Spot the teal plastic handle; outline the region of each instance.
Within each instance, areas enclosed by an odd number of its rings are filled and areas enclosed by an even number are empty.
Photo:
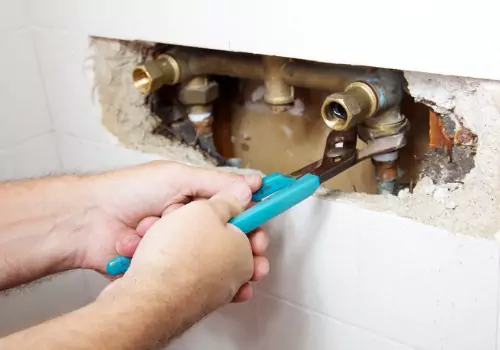
[[[320,180],[318,176],[311,174],[307,174],[297,179],[293,179],[294,181],[287,187],[278,191],[237,216],[228,221],[237,227],[245,233],[249,233],[269,220],[289,209],[312,195],[320,187]]]
[[[280,214],[309,197],[317,190],[320,185],[320,180],[318,176],[311,174],[306,174],[298,179],[279,173],[272,173],[263,178],[262,187],[254,193],[252,200],[258,202],[257,204],[230,220],[229,222],[237,227],[246,234],[250,232],[276,216]],[[116,256],[108,261],[106,268],[106,272],[110,275],[115,276],[125,273],[130,266],[131,258],[120,256]]]
[[[254,193],[252,197],[252,201],[258,202],[271,195],[282,189],[287,187],[293,184],[296,180],[295,178],[287,175],[284,175],[278,172],[276,172],[268,175],[263,178],[261,187]]]
[[[116,276],[125,273],[128,269],[130,265],[131,261],[131,258],[123,256],[117,256],[113,258],[112,258],[107,262],[106,269],[107,274],[114,276]]]

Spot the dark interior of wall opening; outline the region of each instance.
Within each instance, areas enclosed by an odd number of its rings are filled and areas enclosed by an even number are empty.
[[[429,148],[429,116],[430,108],[422,103],[416,103],[412,97],[405,93],[401,104],[401,111],[410,122],[411,128],[407,140],[407,146],[400,150],[399,159],[399,165],[402,170],[401,176],[398,181],[401,188],[408,187],[411,191],[419,179],[422,168],[422,163]]]

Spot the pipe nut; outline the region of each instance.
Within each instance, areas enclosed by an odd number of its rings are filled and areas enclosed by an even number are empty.
[[[179,101],[185,105],[204,105],[209,104],[219,97],[219,87],[217,83],[212,81],[206,84],[202,84],[194,86],[186,86],[180,90],[179,95]]]
[[[334,130],[341,131],[350,129],[360,121],[363,117],[363,108],[361,103],[355,96],[348,92],[339,92],[331,95],[326,98],[322,106],[321,114],[327,126]]]
[[[132,72],[132,78],[135,86],[141,93],[146,94],[154,92],[164,85],[172,85],[178,82],[180,75],[180,69],[177,63],[173,57],[166,55],[160,55],[156,60],[151,59],[146,61],[141,65],[136,66]]]

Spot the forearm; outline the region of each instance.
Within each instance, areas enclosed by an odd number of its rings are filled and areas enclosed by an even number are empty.
[[[170,340],[184,331],[210,311],[203,303],[203,297],[197,297],[196,288],[190,288],[174,282],[170,291],[163,291],[159,293],[157,288],[144,289],[142,282],[137,291],[128,290],[122,293],[106,293],[91,304],[76,311],[23,331],[18,332],[0,340],[0,349],[134,349],[156,349],[165,346]]]
[[[0,184],[0,291],[48,275],[73,268],[76,248],[71,236],[82,227],[85,216],[85,206],[75,204],[80,200],[84,200],[79,189],[83,180],[75,176],[62,176],[50,178],[10,182]]]

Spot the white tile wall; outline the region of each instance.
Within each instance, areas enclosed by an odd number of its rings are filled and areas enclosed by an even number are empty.
[[[253,348],[263,350],[273,350],[277,349],[298,350],[308,349],[323,350],[339,349],[344,350],[411,350],[411,347],[391,341],[361,328],[343,323],[319,313],[293,305],[281,299],[259,294],[256,298],[258,331],[257,345]]]
[[[329,201],[310,199],[269,224],[272,240],[269,253],[272,267],[270,277],[259,285],[260,290],[394,340],[421,349],[494,349],[496,340],[498,277],[498,247],[496,242],[449,234],[440,230],[408,220],[368,211]]]
[[[41,77],[31,31],[28,26],[24,11],[25,1],[0,0],[0,45],[1,49],[0,62],[2,69],[0,76],[0,181],[23,178],[37,177],[60,172],[61,165]],[[7,294],[0,294],[0,336],[2,336],[72,310],[86,304],[90,298],[82,273],[78,271],[56,276],[42,282],[16,290],[12,290]]]
[[[135,1],[109,0],[27,0],[31,23],[37,26],[132,40],[138,39],[226,50],[242,51],[336,63],[383,67],[440,74],[457,75],[500,80],[500,70],[497,63],[500,59],[500,49],[491,43],[496,41],[496,34],[498,30],[496,2],[491,0],[476,0],[473,7],[469,2],[455,2],[451,12],[448,1],[419,0],[408,10],[407,2],[384,0],[375,2],[366,0],[346,1],[330,1],[318,0],[300,1],[276,0],[272,1],[256,0],[250,3],[226,0],[139,0]],[[335,35],[335,45],[331,44],[332,34],[339,28],[348,28],[349,35]],[[423,50],[409,38],[420,38],[425,41],[427,50]],[[439,26],[422,26],[422,19],[439,22]],[[383,45],[380,36],[397,45]],[[356,14],[356,26],[351,15],[343,15],[331,18],[336,14]],[[462,50],[463,42],[467,42],[467,49]],[[433,56],[428,52],[441,52]]]
[[[36,137],[8,149],[0,150],[0,180],[7,180],[42,176],[59,173],[61,168],[58,151],[53,133],[48,133],[43,135]]]
[[[89,49],[88,35],[82,34],[77,34],[45,29],[33,29],[33,35],[50,110],[52,115],[55,130],[94,141],[107,142],[113,137],[101,126],[100,117],[100,108],[98,102],[93,102],[93,81],[91,53]]]
[[[28,25],[27,17],[25,11],[25,1],[0,0],[0,31],[6,29],[10,29],[19,28]]]
[[[58,133],[56,137],[60,153],[63,169],[67,172],[91,172],[108,170],[127,166],[141,163],[153,160],[161,159],[157,156],[137,151],[126,149],[121,146],[96,142],[86,140],[66,134]]]
[[[146,39],[150,41],[163,41],[167,32],[171,43],[177,43],[189,46],[230,48],[230,26],[224,23],[230,23],[230,19],[223,14],[224,10],[229,8],[232,2],[228,0],[219,0],[212,2],[193,0],[185,0],[181,2],[173,0],[150,0],[132,1],[110,0],[104,1],[96,0],[74,1],[70,2],[63,0],[27,0],[29,16],[32,24],[37,27],[50,28],[107,37],[125,38],[130,40],[139,39]],[[189,22],[196,25],[186,25],[186,21],[178,14],[185,11],[189,13]],[[134,24],[140,18],[147,19],[139,25],[131,25],[130,18],[134,18]],[[172,11],[176,6],[181,6],[178,11]],[[215,16],[219,25],[213,25]]]
[[[2,47],[2,55],[0,55],[0,67],[2,67],[2,74],[0,74],[0,86],[2,87],[0,95],[0,117],[2,121],[0,128],[0,149],[9,147],[33,137],[51,131],[51,123],[46,104],[44,92],[40,77],[35,53],[29,29],[17,29],[15,30],[0,30],[0,47]]]
[[[80,271],[73,271],[56,276],[30,286],[12,290],[7,295],[0,295],[0,337],[59,315],[66,313],[82,306],[89,302],[90,298],[86,288],[81,288],[84,286],[82,272]]]
[[[201,321],[179,339],[173,342],[167,349],[172,350],[194,350],[198,349],[229,350],[249,350],[262,349],[255,346],[258,339],[257,329],[256,300],[251,301],[243,304],[231,304],[210,315],[205,319]]]
[[[94,301],[102,291],[110,282],[109,280],[99,273],[92,270],[84,270],[82,272],[85,279],[86,287],[88,291],[89,298]]]

